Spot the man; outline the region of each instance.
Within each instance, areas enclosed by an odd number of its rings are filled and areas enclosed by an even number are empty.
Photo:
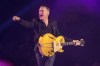
[[[39,20],[32,19],[34,20],[31,22],[26,21],[17,16],[13,16],[13,21],[15,21],[16,23],[16,21],[20,23],[22,25],[29,28],[33,28],[34,30],[34,41],[36,45],[35,46],[36,59],[37,59],[38,66],[53,66],[55,58],[55,55],[48,57],[44,56],[43,57],[39,51],[38,46],[38,41],[39,37],[45,35],[43,34],[50,33],[54,35],[54,36],[58,36],[61,34],[59,32],[56,24],[55,21],[53,21],[49,20],[50,9],[46,6],[42,5],[41,7],[40,5],[39,12]],[[66,38],[64,38],[68,41],[73,41],[77,43],[75,44],[80,44],[80,43],[78,40],[74,40]]]

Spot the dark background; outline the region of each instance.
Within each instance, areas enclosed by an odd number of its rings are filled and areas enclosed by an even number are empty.
[[[31,65],[36,66],[36,62],[35,55],[33,50],[34,46],[33,38],[32,29],[25,28],[22,26],[13,22],[12,19],[13,16],[16,15],[22,18],[23,19],[30,21],[34,18],[37,18],[38,16],[38,9],[41,4],[44,4],[50,7],[51,11],[50,18],[53,19],[57,20],[59,30],[62,34],[63,35],[73,39],[79,39],[83,38],[85,41],[85,45],[84,47],[80,47],[68,46],[64,47],[65,52],[63,53],[58,53],[56,58],[54,66],[60,66],[58,65],[67,66],[79,66],[76,64],[80,64],[82,66],[91,66],[100,63],[100,26],[99,28],[100,20],[100,1],[98,0],[1,0],[0,3],[0,59],[5,59],[10,61],[14,63],[15,65],[20,66],[22,65],[31,66]]]

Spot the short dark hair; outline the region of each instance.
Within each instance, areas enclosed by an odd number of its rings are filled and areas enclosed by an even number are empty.
[[[40,7],[45,7],[50,13],[50,8],[49,7],[45,5],[41,5]]]

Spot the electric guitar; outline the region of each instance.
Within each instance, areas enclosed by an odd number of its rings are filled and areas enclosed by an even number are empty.
[[[60,36],[56,37],[49,33],[46,33],[44,36],[40,37],[38,43],[39,43],[38,47],[40,52],[42,56],[48,56],[46,57],[52,56],[57,52],[64,52],[64,51],[63,48],[62,50],[63,46],[70,45],[76,45],[76,43],[74,42],[65,42],[65,40],[63,36]],[[84,46],[85,41],[82,39],[80,39],[80,45],[79,43],[80,46]]]

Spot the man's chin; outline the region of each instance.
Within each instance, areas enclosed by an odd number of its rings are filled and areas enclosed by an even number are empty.
[[[40,20],[44,20],[44,18],[39,18]]]

